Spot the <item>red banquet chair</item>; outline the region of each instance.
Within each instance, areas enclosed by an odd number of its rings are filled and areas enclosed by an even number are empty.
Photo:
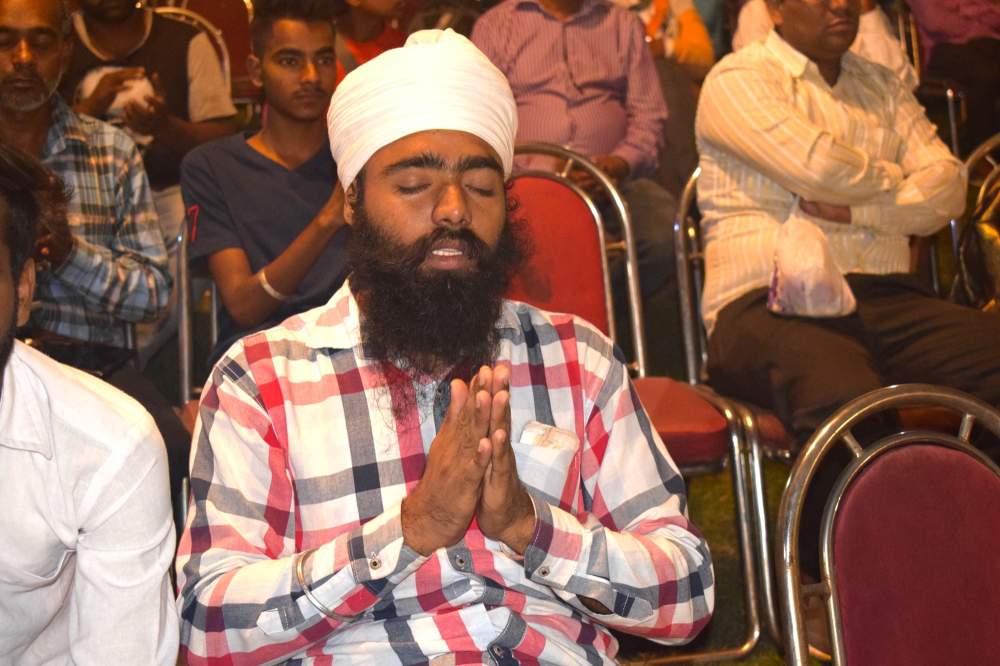
[[[827,606],[835,664],[892,666],[896,664],[995,664],[1000,653],[1000,632],[996,631],[1000,602],[1000,468],[969,443],[975,427],[1000,438],[1000,412],[959,391],[912,383],[875,390],[849,403],[828,419],[809,440],[793,469],[779,512],[783,615],[787,662],[797,665],[808,664],[802,597],[822,596]],[[806,494],[821,460],[840,443],[854,455],[826,502],[821,535],[821,582],[803,587],[799,570],[799,526]],[[870,443],[859,441],[852,427],[875,414],[915,406],[949,410],[960,425],[951,433],[908,428]]]
[[[745,643],[735,648],[664,656],[645,663],[652,664],[725,660],[742,657],[754,649],[760,633],[756,585],[756,565],[750,530],[750,495],[738,415],[726,400],[665,377],[646,376],[636,258],[627,208],[611,182],[587,159],[562,147],[545,144],[527,144],[516,147],[517,155],[536,154],[567,160],[590,172],[605,188],[622,221],[634,345],[636,352],[634,385],[654,427],[666,443],[671,456],[686,476],[731,464],[736,502],[736,521],[740,542],[748,620]],[[512,218],[525,225],[533,245],[533,255],[512,284],[507,296],[547,309],[581,315],[615,340],[614,311],[612,304],[603,220],[591,198],[568,179],[550,172],[524,171],[513,177],[511,194],[517,203]]]

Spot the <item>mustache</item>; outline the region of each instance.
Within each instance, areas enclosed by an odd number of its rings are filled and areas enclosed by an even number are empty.
[[[44,82],[37,70],[33,65],[27,65],[18,63],[14,67],[13,73],[7,77],[7,80],[14,79],[22,81],[28,81],[40,85],[44,85]]]
[[[455,241],[463,244],[467,255],[473,262],[477,263],[491,253],[487,244],[469,229],[465,228],[455,230],[441,227],[425,235],[413,243],[400,256],[393,258],[386,258],[388,268],[394,268],[415,270],[423,263],[433,246],[442,241]]]

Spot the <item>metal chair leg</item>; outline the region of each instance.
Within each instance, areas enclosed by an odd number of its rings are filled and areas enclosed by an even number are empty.
[[[748,447],[749,477],[755,525],[757,556],[759,566],[761,597],[763,608],[764,623],[773,641],[779,646],[783,645],[781,628],[777,602],[773,562],[766,506],[766,499],[760,439],[757,421],[751,410],[741,405],[739,410]]]
[[[659,666],[664,664],[716,662],[726,660],[739,659],[749,654],[756,646],[760,638],[761,628],[758,600],[757,570],[752,529],[751,504],[751,492],[749,484],[745,446],[746,439],[742,436],[739,414],[733,405],[708,391],[699,390],[700,394],[715,407],[726,419],[729,431],[732,480],[736,502],[736,525],[739,538],[747,618],[747,632],[743,643],[736,647],[689,654],[679,654],[645,660],[644,666]]]

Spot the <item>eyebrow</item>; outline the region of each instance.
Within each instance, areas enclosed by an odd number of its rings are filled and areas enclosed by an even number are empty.
[[[448,168],[446,161],[438,154],[426,152],[419,155],[401,160],[390,165],[383,170],[383,175],[389,175],[406,169],[417,168],[443,170]],[[503,176],[503,169],[495,158],[488,156],[480,156],[464,156],[457,161],[456,170],[460,172],[482,169],[490,169]]]

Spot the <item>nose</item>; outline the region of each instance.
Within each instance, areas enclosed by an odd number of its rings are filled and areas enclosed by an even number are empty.
[[[318,81],[319,76],[318,73],[318,69],[315,64],[311,60],[307,60],[301,72],[301,80],[304,82],[313,82]]]
[[[452,228],[460,228],[469,225],[469,213],[465,194],[459,182],[450,182],[442,188],[434,207],[433,220],[435,224]]]
[[[26,38],[21,38],[14,47],[13,60],[16,63],[31,63],[34,59],[34,54]]]

